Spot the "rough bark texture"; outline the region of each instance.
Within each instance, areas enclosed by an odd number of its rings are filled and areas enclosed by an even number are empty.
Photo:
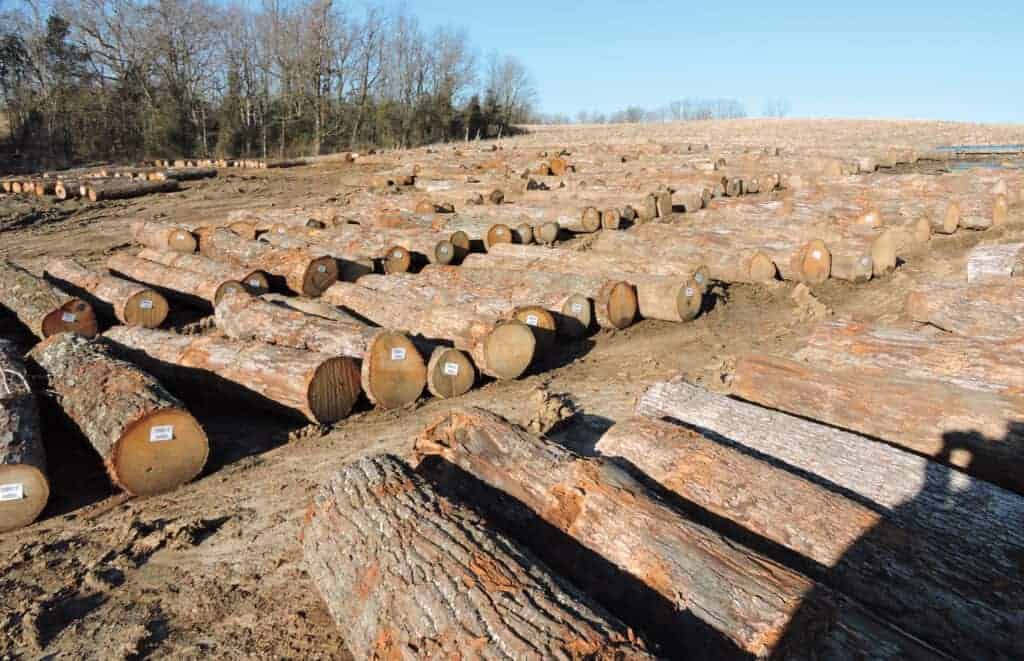
[[[132,198],[155,193],[172,192],[179,188],[177,180],[171,179],[160,181],[123,180],[107,181],[100,183],[90,183],[86,184],[87,195],[91,201],[95,202],[100,200]]]
[[[829,370],[765,355],[752,354],[741,357],[734,368],[731,384],[732,392],[749,401],[885,440],[1024,494],[1024,476],[1019,469],[1024,457],[1024,396],[966,388],[943,381],[901,377],[887,370]]]
[[[975,248],[969,253],[966,270],[968,283],[976,283],[988,281],[1004,282],[1009,278],[1024,276],[1024,243],[1011,243],[1007,244],[982,245]]]
[[[24,364],[15,343],[0,338],[0,533],[16,529],[32,523],[45,508],[49,495],[49,485],[46,469],[46,457],[41,435],[39,413],[36,400],[30,388]]]
[[[419,303],[350,283],[337,283],[322,294],[325,301],[342,307],[382,327],[401,328],[430,339],[451,341],[455,347],[468,352],[481,372],[498,378],[511,379],[520,377],[529,366],[534,356],[536,343],[533,334],[527,326],[517,321],[498,321],[491,317],[481,315],[466,305],[450,305],[423,307]]]
[[[116,326],[105,334],[108,339],[128,350],[125,354],[163,377],[181,384],[179,389],[199,393],[219,385],[227,395],[242,394],[281,413],[289,413],[321,424],[330,424],[347,416],[359,395],[360,370],[351,358],[335,356],[254,342],[241,342],[214,337],[183,336],[154,330]]]
[[[73,333],[65,333],[48,339],[36,347],[31,355],[47,374],[50,387],[63,410],[102,458],[113,483],[130,494],[145,495],[167,491],[197,476],[205,464],[209,451],[205,433],[181,402],[149,374],[130,364],[114,357],[100,341],[87,339]],[[126,330],[160,333],[139,328],[117,327]],[[162,427],[170,438],[158,434]]]
[[[204,273],[176,268],[125,254],[115,254],[108,258],[107,267],[113,272],[135,281],[147,284],[172,297],[203,309],[210,309],[225,293],[233,290],[244,291],[244,285],[236,280],[221,280],[217,277]]]
[[[255,270],[230,263],[221,262],[196,254],[184,254],[147,248],[139,251],[137,258],[158,263],[172,268],[204,274],[217,281],[224,282],[231,280],[239,282],[244,285],[249,292],[257,295],[265,293],[268,289],[269,283],[267,274],[260,269]]]
[[[204,236],[201,247],[203,254],[214,259],[242,264],[250,268],[258,268],[283,279],[287,287],[294,293],[312,297],[318,296],[338,279],[338,266],[335,260],[300,249],[287,250],[275,248],[262,242],[248,241],[227,230],[215,229]]]
[[[948,332],[978,340],[1010,340],[1020,338],[1023,334],[1021,329],[1024,324],[1024,287],[1011,283],[1002,284],[988,283],[971,285],[944,281],[940,281],[918,286],[906,297],[906,313],[912,320],[930,324]]]
[[[95,313],[88,302],[68,296],[41,278],[10,262],[2,262],[0,266],[0,303],[18,318],[21,323],[37,338],[42,339],[61,332],[73,331],[87,337],[93,337],[98,331]]]
[[[884,513],[729,445],[715,441],[675,424],[637,417],[612,426],[595,446],[602,455],[624,459],[655,481],[693,505],[798,554],[801,565],[805,557],[817,565],[808,569],[811,575],[856,598],[867,607],[886,614],[895,625],[955,657],[1020,658],[1024,651],[1024,641],[1012,633],[1024,628],[1024,612],[1012,606],[1024,597],[1022,576],[1009,574],[953,544],[921,535],[914,525],[902,526],[885,519]],[[964,531],[953,529],[944,532],[954,540]]]
[[[426,429],[416,443],[422,469],[446,488],[460,490],[520,539],[528,541],[536,552],[632,625],[641,620],[649,639],[664,644],[663,651],[677,658],[788,655],[795,658],[813,658],[833,637],[842,639],[850,655],[883,656],[915,655],[915,644],[889,628],[866,617],[862,611],[804,577],[679,515],[621,468],[605,460],[580,458],[557,444],[540,439],[482,409],[456,410]],[[483,494],[488,488],[503,492],[513,500]]]
[[[162,295],[140,284],[111,275],[90,270],[70,259],[52,260],[46,267],[46,277],[88,300],[96,311],[105,312],[108,318],[126,324],[154,328],[160,326],[167,317],[169,306]]]
[[[1024,338],[999,342],[985,342],[943,333],[874,326],[846,321],[837,320],[822,322],[809,337],[807,347],[798,353],[798,358],[818,368],[861,368],[885,370],[911,378],[937,378],[959,386],[983,390],[1006,391],[1024,394]]]
[[[510,539],[486,526],[483,520],[458,504],[443,497],[395,457],[379,456],[363,459],[342,469],[316,492],[303,528],[302,543],[307,567],[354,657],[362,659],[483,658],[652,659],[624,626]]]
[[[423,360],[413,343],[403,333],[357,324],[332,321],[274,304],[245,293],[234,293],[224,296],[216,306],[216,324],[228,337],[238,340],[253,340],[325,354],[351,357],[361,362],[361,385],[371,402],[384,408],[399,407],[416,400],[422,392],[426,381],[426,368]]]
[[[137,221],[131,224],[130,229],[131,234],[135,241],[141,245],[155,250],[188,253],[195,253],[198,247],[198,243],[194,234],[186,228],[157,222]]]

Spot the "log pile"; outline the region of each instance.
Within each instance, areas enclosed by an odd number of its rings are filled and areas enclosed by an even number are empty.
[[[50,491],[47,475],[45,450],[42,441],[38,405],[31,389],[25,367],[17,347],[9,340],[0,340],[0,532],[5,532],[26,526],[35,520],[46,506]]]
[[[167,317],[169,310],[168,302],[161,294],[143,285],[108,274],[90,270],[70,259],[52,260],[46,267],[45,277],[67,291],[72,292],[89,301],[93,309],[105,316],[108,321],[151,328],[159,327]]]
[[[16,317],[24,327],[38,339],[69,331],[88,337],[94,336],[98,331],[96,316],[92,306],[84,300],[68,296],[43,279],[10,262],[0,263],[0,304]]]

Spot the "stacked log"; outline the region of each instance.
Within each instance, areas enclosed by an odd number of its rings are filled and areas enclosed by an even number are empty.
[[[240,264],[252,269],[260,269],[271,275],[283,278],[288,288],[295,293],[315,298],[338,279],[338,263],[330,257],[314,255],[308,250],[297,249],[289,250],[277,249],[260,242],[246,240],[226,230],[217,228],[204,237],[201,248],[204,255],[213,259]]]
[[[995,283],[969,284],[944,281],[937,281],[916,286],[906,297],[905,312],[912,321],[930,324],[950,333],[979,340],[998,341],[1022,337],[1021,327],[1024,322],[1024,289],[1013,283]]]
[[[31,355],[47,374],[50,387],[64,412],[78,427],[103,460],[111,481],[119,488],[132,495],[149,495],[169,491],[197,476],[205,464],[208,454],[208,441],[203,429],[182,404],[149,374],[113,356],[104,344],[70,333],[65,333],[46,340],[35,348]],[[123,330],[160,333],[140,328],[116,327]]]
[[[410,301],[399,296],[369,289],[356,284],[339,282],[324,291],[322,298],[329,303],[340,306],[382,327],[389,328],[402,328],[432,340],[447,340],[470,355],[481,372],[499,379],[515,379],[522,375],[532,363],[536,347],[536,337],[527,325],[518,321],[501,321],[482,315],[465,305],[446,305],[421,307],[416,300]]]
[[[175,299],[202,310],[209,310],[225,295],[230,292],[245,292],[246,286],[237,280],[221,280],[217,277],[203,273],[176,268],[170,268],[161,263],[151,261],[121,253],[113,255],[107,259],[107,266],[110,271],[133,281],[145,284]]]
[[[1005,607],[1024,596],[1024,585],[948,540],[961,537],[963,530],[946,530],[947,538],[930,539],[914,526],[906,527],[886,520],[882,513],[794,473],[676,425],[644,418],[636,418],[616,423],[595,445],[600,454],[624,460],[687,502],[814,562],[811,573],[877,612],[886,612],[895,625],[954,657],[977,654],[990,658],[1019,656],[1024,650],[1024,643],[1009,633],[1024,624],[1024,615],[1014,615]],[[1002,584],[996,595],[989,586]],[[876,580],[881,571],[887,580]]]
[[[321,424],[332,424],[348,415],[360,392],[360,368],[349,358],[260,343],[239,342],[215,337],[187,336],[135,327],[117,326],[106,332],[105,337],[118,346],[122,354],[169,382],[173,382],[181,394],[194,393],[205,398],[211,389],[220,390],[227,396],[237,395],[273,410]]]
[[[415,345],[404,333],[357,324],[332,321],[274,304],[242,292],[224,296],[216,305],[216,326],[229,337],[238,340],[253,340],[325,354],[350,357],[361,362],[361,386],[371,403],[386,409],[400,407],[418,399],[426,383],[426,366]]]
[[[54,183],[54,195],[60,200],[74,199],[80,197],[80,192],[81,182],[77,179],[63,179],[63,178]]]
[[[178,190],[178,181],[174,179],[168,179],[163,181],[151,181],[129,180],[118,181],[108,180],[101,183],[95,183],[89,182],[84,184],[86,192],[82,197],[88,197],[90,201],[95,202],[102,200],[131,198],[156,193],[172,192]]]
[[[29,384],[24,364],[15,343],[0,338],[0,532],[6,532],[26,526],[35,521],[45,507],[49,497],[49,482],[47,478],[45,449],[42,442],[38,406]]]
[[[885,440],[909,450],[948,464],[1009,489],[1024,493],[1024,480],[1019,469],[1024,455],[1024,415],[1024,396],[969,388],[937,380],[908,378],[880,370],[833,370],[768,356],[751,354],[739,357],[732,374],[730,392],[751,402],[819,420],[831,425]]]
[[[514,541],[487,526],[483,519],[458,503],[445,498],[395,457],[381,456],[362,459],[338,471],[315,494],[302,531],[301,540],[308,570],[351,652],[358,658],[417,656],[460,658],[469,650],[481,658],[651,658],[627,628]]]
[[[989,281],[1006,282],[1008,278],[1024,277],[1024,243],[1010,243],[1006,244],[981,245],[973,249],[968,255],[966,268],[967,282],[971,284]]]
[[[161,294],[143,285],[108,274],[92,271],[70,259],[52,260],[47,266],[44,276],[62,288],[88,300],[94,309],[109,320],[115,320],[126,325],[137,325],[147,328],[158,328],[167,317],[169,310],[168,302]]]
[[[163,181],[171,179],[179,181],[189,181],[209,178],[213,178],[217,176],[217,169],[210,167],[185,167],[149,172],[145,174],[146,179],[150,181]]]
[[[928,653],[916,641],[870,617],[859,606],[770,559],[680,515],[619,466],[605,460],[578,457],[560,445],[532,435],[481,409],[455,410],[427,428],[415,442],[421,473],[484,510],[488,517],[521,542],[526,540],[544,561],[595,596],[597,600],[679,658],[788,655],[810,658],[842,653],[871,657],[885,649],[896,656]]]
[[[98,331],[96,316],[92,306],[86,301],[68,296],[41,278],[10,262],[2,262],[0,266],[0,304],[16,316],[23,326],[40,340],[55,334],[66,332],[74,332],[87,337],[93,337]]]
[[[131,235],[135,242],[141,245],[155,250],[185,253],[195,253],[198,247],[198,243],[194,234],[190,231],[179,226],[170,225],[163,223],[143,221],[134,221],[130,227]]]
[[[263,271],[258,269],[254,270],[223,262],[210,259],[201,255],[164,251],[146,248],[140,251],[136,257],[141,260],[158,263],[168,267],[207,275],[213,280],[222,282],[235,281],[245,286],[246,290],[255,295],[261,295],[269,291],[269,276]],[[215,302],[218,297],[214,296]]]

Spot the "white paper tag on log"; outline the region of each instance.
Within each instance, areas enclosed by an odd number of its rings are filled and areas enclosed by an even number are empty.
[[[255,288],[259,288],[261,287],[261,283],[258,279],[253,279],[249,281],[250,286],[251,286]]]
[[[62,321],[66,323],[71,323],[75,322],[77,318],[75,314],[67,312],[62,314]]]
[[[438,250],[442,254],[446,254],[450,251],[449,250],[448,246],[440,246]]]
[[[505,231],[504,228],[499,228],[501,227],[497,228],[496,227],[495,234],[499,236],[503,235]]]
[[[398,259],[402,258],[402,254],[401,252],[396,250],[397,251],[393,251],[392,256],[394,259]]]
[[[580,303],[573,303],[571,307],[571,308],[574,313],[578,313],[582,312],[584,306]]]
[[[685,287],[685,296],[688,298],[692,298],[695,294],[695,290],[691,287],[687,287],[686,289]]]
[[[0,485],[0,502],[18,500],[24,499],[23,486],[21,483],[13,483],[9,484]]]
[[[325,265],[319,265],[318,268],[318,272],[322,273],[326,273],[326,269],[327,270]]]
[[[533,315],[528,315],[526,318],[526,324],[530,326],[537,326],[539,321],[537,316]]]
[[[813,252],[812,250],[812,255],[813,259],[818,260],[822,259],[822,254],[820,250],[814,250]]]
[[[153,308],[153,301],[149,299],[143,299],[140,303],[140,308],[143,309],[148,310]]]
[[[159,426],[155,426],[150,429],[150,442],[156,442],[169,441],[174,438],[172,425],[163,425]]]
[[[405,348],[397,347],[390,350],[390,356],[392,361],[400,361],[405,360],[406,356],[406,352]]]
[[[459,373],[459,365],[456,363],[446,362],[444,365],[444,374],[450,376],[457,376]]]
[[[696,273],[695,275],[694,273],[694,280],[699,284],[703,284],[704,280],[704,276],[700,273]]]

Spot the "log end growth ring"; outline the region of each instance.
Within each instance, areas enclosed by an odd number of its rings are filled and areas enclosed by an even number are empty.
[[[248,291],[253,295],[259,296],[269,291],[269,281],[266,275],[263,271],[257,270],[246,275],[241,282]]]
[[[558,223],[554,221],[549,221],[534,227],[534,237],[537,243],[548,245],[554,243],[557,239],[560,231],[560,227]]]
[[[595,232],[601,228],[601,223],[602,223],[600,211],[594,207],[588,206],[583,211],[581,215],[581,227],[583,232]]]
[[[363,386],[371,402],[385,409],[400,407],[414,401],[421,395],[426,383],[426,367],[422,358],[412,342],[404,333],[385,330],[378,333],[371,339],[361,367]]]
[[[167,318],[169,311],[169,304],[165,297],[155,291],[147,289],[132,295],[125,303],[124,308],[125,321],[129,325],[147,328],[158,328]]]
[[[500,379],[515,379],[522,375],[529,367],[534,357],[536,349],[536,339],[530,327],[516,319],[497,324],[486,338],[483,349],[489,373]]]
[[[561,310],[565,322],[560,330],[564,334],[571,337],[583,337],[593,323],[593,312],[592,301],[587,297],[577,294],[573,294],[566,299]]]
[[[219,284],[214,294],[214,303],[218,305],[224,297],[229,294],[235,294],[246,293],[249,288],[241,282],[234,280],[228,280]]]
[[[501,223],[491,225],[487,232],[485,245],[489,250],[491,246],[501,243],[512,243],[513,237],[513,233],[509,226]]]
[[[198,245],[195,237],[192,232],[182,229],[176,229],[171,232],[168,237],[168,248],[172,251],[184,253],[192,253],[196,252]]]
[[[444,399],[457,397],[469,391],[474,384],[476,377],[476,371],[472,362],[465,353],[457,349],[446,347],[438,347],[432,354],[427,368],[429,389],[434,396]]]
[[[703,301],[703,295],[702,290],[694,278],[690,278],[680,285],[677,291],[676,298],[676,307],[681,321],[687,321],[695,319],[699,314],[701,310]]]
[[[325,361],[317,367],[307,387],[307,401],[310,412],[316,422],[323,424],[332,424],[347,416],[358,398],[361,388],[361,372],[355,361],[346,357],[336,357]]]
[[[441,240],[435,244],[433,252],[433,263],[437,264],[446,265],[450,264],[457,258],[457,248],[450,240]]]
[[[23,527],[35,521],[45,507],[49,497],[49,483],[44,474],[37,467],[27,464],[1,464],[0,469],[0,519],[0,532],[5,532]]]
[[[819,284],[828,279],[831,271],[831,254],[823,240],[813,239],[805,245],[799,256],[799,271],[802,275],[804,281],[813,284]]]
[[[408,273],[411,269],[413,260],[410,252],[402,247],[397,245],[389,247],[382,261],[385,273],[390,274]]]
[[[73,332],[88,338],[95,337],[98,332],[98,326],[94,310],[88,302],[75,298],[71,298],[62,305],[45,316],[41,324],[42,333],[44,338],[64,332]]]
[[[551,312],[540,306],[523,306],[515,309],[513,313],[513,318],[524,323],[531,328],[537,343],[537,351],[546,352],[554,347],[557,328],[557,321]]]
[[[313,298],[319,297],[324,291],[338,280],[338,265],[335,258],[324,256],[312,260],[306,270],[303,279],[301,294]]]
[[[625,282],[620,282],[613,285],[608,296],[607,307],[607,318],[616,329],[623,329],[628,327],[635,321],[638,310],[638,301],[635,286]]]
[[[175,408],[156,410],[136,421],[125,430],[107,461],[107,468],[112,480],[128,493],[135,495],[151,495],[169,491],[197,476],[205,465],[209,450],[207,437],[203,429],[189,412]]]

